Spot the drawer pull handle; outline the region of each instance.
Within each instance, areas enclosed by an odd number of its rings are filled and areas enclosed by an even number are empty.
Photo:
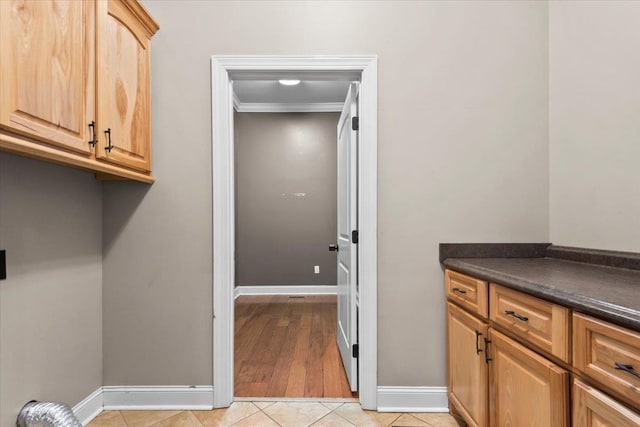
[[[108,142],[108,144],[105,148],[106,151],[110,153],[113,148],[113,146],[111,142],[111,130],[112,129],[108,128],[103,132],[106,134]]]
[[[478,354],[483,351],[483,350],[479,348],[479,339],[483,334],[480,332],[476,330],[475,332],[476,338],[475,344],[476,348],[476,354]]]
[[[633,366],[631,365],[626,364],[622,364],[615,362],[615,369],[624,371],[638,378],[640,378],[640,373],[634,370]]]
[[[523,316],[511,310],[505,310],[505,314],[509,316],[511,316],[521,321],[526,322],[528,321],[528,317]]]
[[[485,360],[486,364],[487,364],[494,359],[489,357],[489,345],[492,341],[485,337],[486,338],[483,338],[485,345]]]
[[[95,125],[96,125],[95,121],[91,121],[88,125],[91,131],[91,140],[87,142],[91,147],[95,147],[98,141],[97,140],[97,135],[95,129]]]
[[[451,290],[456,293],[463,294],[463,295],[467,293],[467,291],[456,287],[455,287]]]

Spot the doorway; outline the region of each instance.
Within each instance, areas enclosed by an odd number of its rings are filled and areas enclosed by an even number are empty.
[[[361,103],[357,174],[359,189],[357,199],[359,208],[357,213],[359,261],[357,271],[359,282],[359,308],[356,321],[360,325],[358,374],[359,380],[359,400],[364,409],[376,409],[377,369],[377,241],[377,148],[377,58],[373,56],[342,56],[332,57],[312,56],[213,56],[212,63],[213,186],[214,297],[214,407],[227,407],[233,400],[234,300],[233,296],[235,235],[234,219],[233,98],[232,80],[271,80],[303,77],[309,80],[335,80],[360,81],[360,95]]]
[[[340,115],[339,110],[344,103],[349,82],[329,82],[301,81],[294,85],[285,85],[275,81],[234,81],[233,88],[237,99],[234,116],[235,214],[236,221],[234,331],[234,397],[239,398],[353,398],[337,345],[337,255],[328,249],[337,237],[337,165],[336,130]]]

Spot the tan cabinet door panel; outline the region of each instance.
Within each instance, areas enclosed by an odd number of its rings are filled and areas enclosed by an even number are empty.
[[[94,119],[95,71],[95,15],[94,2],[78,0],[27,1],[0,1],[0,82],[0,127],[67,150],[88,155],[92,151],[89,143],[91,130],[88,125]]]
[[[491,343],[489,347],[490,363],[490,394],[492,426],[564,427],[568,425],[568,396],[569,392],[568,373],[556,365],[495,330],[491,329],[490,334]]]
[[[150,121],[149,76],[150,69],[149,42],[151,36],[137,19],[126,1],[102,0],[97,3],[99,8],[98,59],[98,102],[99,144],[96,153],[97,158],[112,163],[143,171],[150,171]]]
[[[488,426],[488,366],[485,360],[484,351],[484,339],[487,338],[488,325],[452,303],[447,303],[448,350],[448,381],[449,399],[456,407],[468,425],[477,427]]]

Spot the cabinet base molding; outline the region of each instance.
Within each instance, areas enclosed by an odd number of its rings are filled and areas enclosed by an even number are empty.
[[[96,173],[99,178],[110,177],[118,177],[122,179],[132,180],[151,184],[155,179],[151,176],[117,167],[107,163],[94,160],[56,148],[47,146],[31,140],[27,138],[17,136],[13,134],[0,130],[0,150],[14,154],[58,164],[85,170]]]
[[[420,412],[449,413],[447,387],[409,387],[385,386],[377,388],[377,407],[379,412]]]

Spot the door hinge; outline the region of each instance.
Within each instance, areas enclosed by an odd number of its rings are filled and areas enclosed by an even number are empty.
[[[359,234],[358,230],[353,230],[352,233],[351,239],[353,244],[358,244],[359,240]]]
[[[352,347],[352,354],[353,358],[359,358],[359,344],[353,344]]]
[[[352,116],[352,130],[357,131],[359,130],[359,118],[358,116],[354,116],[353,118]]]

